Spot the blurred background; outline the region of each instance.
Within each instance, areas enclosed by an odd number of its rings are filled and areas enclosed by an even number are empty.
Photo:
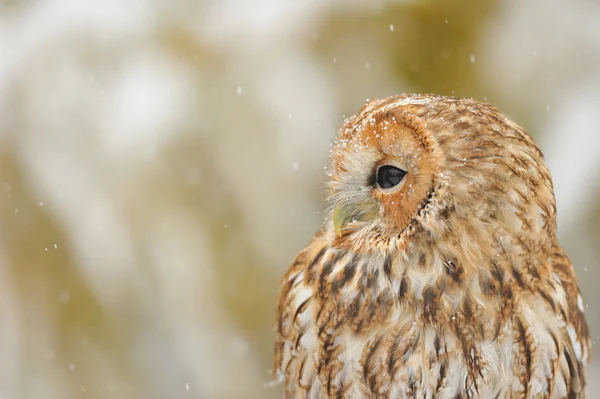
[[[0,398],[278,398],[282,391],[264,385],[269,382],[278,280],[323,221],[322,197],[330,143],[344,118],[358,111],[365,100],[405,92],[431,92],[490,101],[526,128],[543,150],[553,175],[558,203],[559,237],[577,268],[595,343],[600,334],[600,267],[600,127],[600,5],[597,1],[363,0],[102,0],[0,0]],[[599,391],[600,356],[594,353],[589,375],[591,398]]]

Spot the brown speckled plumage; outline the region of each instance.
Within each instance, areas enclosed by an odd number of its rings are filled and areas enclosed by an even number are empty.
[[[274,370],[284,384],[287,398],[584,398],[584,366],[588,357],[590,343],[574,269],[556,240],[556,210],[551,178],[540,151],[529,136],[493,107],[470,100],[416,94],[371,101],[345,123],[332,150],[333,169],[329,185],[330,219],[298,256],[283,280],[279,304]],[[383,189],[374,181],[378,166],[391,165],[408,172],[396,187]]]

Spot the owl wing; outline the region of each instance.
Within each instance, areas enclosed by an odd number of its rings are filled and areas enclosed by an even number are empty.
[[[584,310],[583,300],[580,292],[572,263],[559,245],[555,243],[552,255],[552,264],[554,276],[561,283],[566,295],[566,307],[563,311],[562,317],[567,321],[563,339],[565,343],[564,351],[563,374],[567,388],[567,392],[574,397],[582,397],[585,383],[584,365],[588,362],[590,350],[590,339],[588,326],[583,314]]]
[[[314,282],[316,278],[316,266],[323,258],[327,249],[326,241],[322,232],[316,235],[308,246],[298,254],[290,268],[283,278],[280,285],[280,293],[277,311],[277,326],[273,372],[279,382],[285,380],[286,398],[300,397],[311,397],[316,395],[319,388],[311,356],[317,341],[313,300],[314,288]]]

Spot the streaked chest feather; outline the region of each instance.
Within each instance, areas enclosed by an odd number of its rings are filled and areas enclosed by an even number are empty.
[[[565,293],[559,280],[552,278],[544,283],[548,299],[532,294],[514,284],[515,277],[500,272],[469,276],[456,261],[445,259],[435,252],[402,258],[362,256],[325,247],[300,254],[306,258],[306,267],[291,269],[285,282],[285,303],[280,304],[277,371],[286,377],[287,397],[396,398],[491,398],[495,397],[562,398],[569,392],[575,359],[566,346],[568,338],[566,322],[556,315],[566,308]]]

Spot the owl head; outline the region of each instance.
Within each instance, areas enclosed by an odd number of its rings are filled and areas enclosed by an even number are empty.
[[[346,120],[332,149],[332,173],[328,188],[328,199],[331,207],[328,231],[337,245],[361,253],[374,253],[404,250],[414,244],[461,246],[464,251],[470,251],[469,242],[477,241],[477,250],[482,250],[481,242],[489,241],[489,252],[498,246],[497,240],[517,231],[533,245],[545,245],[555,236],[555,203],[550,175],[543,161],[543,156],[530,137],[517,125],[491,106],[470,100],[427,95],[403,95],[367,102],[358,114]]]

